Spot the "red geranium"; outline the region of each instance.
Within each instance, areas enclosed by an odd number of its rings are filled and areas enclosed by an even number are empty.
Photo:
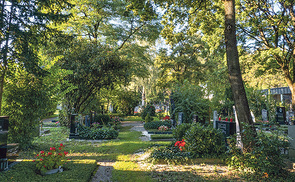
[[[174,146],[176,146],[181,150],[179,151],[185,150],[185,145],[186,143],[183,138],[182,141],[177,141]]]

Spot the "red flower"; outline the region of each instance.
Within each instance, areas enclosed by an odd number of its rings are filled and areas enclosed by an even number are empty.
[[[55,147],[50,147],[50,150],[56,150]]]
[[[64,150],[64,154],[67,155],[69,153],[65,151]]]
[[[44,151],[39,152],[42,154],[44,154]]]
[[[58,155],[62,156],[61,152],[60,154],[59,152]]]
[[[36,155],[39,156],[39,154]]]
[[[62,150],[61,146],[60,148],[59,146],[59,150]]]
[[[45,168],[46,168],[45,164],[44,167]]]
[[[35,160],[31,161],[34,162],[35,162]]]
[[[52,155],[52,152],[48,152],[48,155]]]
[[[41,159],[40,157],[40,161],[43,161],[42,157]]]
[[[60,146],[62,147],[63,145],[61,142]]]

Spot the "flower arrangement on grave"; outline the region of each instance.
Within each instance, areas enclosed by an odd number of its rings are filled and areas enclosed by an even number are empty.
[[[186,143],[183,138],[181,141],[177,141],[174,145],[174,146],[179,148],[181,152],[182,151],[185,150],[185,145]]]
[[[49,170],[56,169],[62,167],[66,162],[66,156],[68,153],[68,152],[64,150],[64,144],[63,146],[62,142],[58,148],[52,147],[50,147],[50,151],[49,152],[41,151],[35,156],[36,159],[32,161],[35,162],[36,162],[36,168],[42,173],[44,173],[48,171]]]
[[[167,115],[161,119],[164,121],[170,120],[170,117]]]
[[[112,118],[113,122],[113,124],[120,124],[120,118],[117,116]]]
[[[169,128],[167,126],[163,125],[159,127],[158,130],[159,131],[167,131]]]

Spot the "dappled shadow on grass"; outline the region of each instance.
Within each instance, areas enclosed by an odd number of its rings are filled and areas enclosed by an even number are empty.
[[[58,173],[44,176],[40,175],[37,170],[34,163],[31,161],[24,161],[20,162],[7,171],[4,172],[0,172],[0,181],[7,182],[11,181],[22,182],[33,182],[48,181],[52,182],[61,181],[71,181],[86,182],[90,180],[93,173],[97,168],[97,165],[95,160],[73,160],[75,161],[70,161],[64,166],[64,170],[62,173]]]

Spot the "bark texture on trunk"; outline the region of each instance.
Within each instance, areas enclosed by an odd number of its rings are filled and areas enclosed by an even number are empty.
[[[248,123],[251,127],[253,136],[256,137],[256,132],[251,116],[249,106],[244,87],[241,73],[240,68],[238,52],[237,47],[236,33],[235,22],[235,0],[224,0],[225,14],[225,36],[226,50],[229,78],[236,108],[237,116],[239,122],[242,127],[241,122]],[[243,135],[242,140],[243,142]]]

